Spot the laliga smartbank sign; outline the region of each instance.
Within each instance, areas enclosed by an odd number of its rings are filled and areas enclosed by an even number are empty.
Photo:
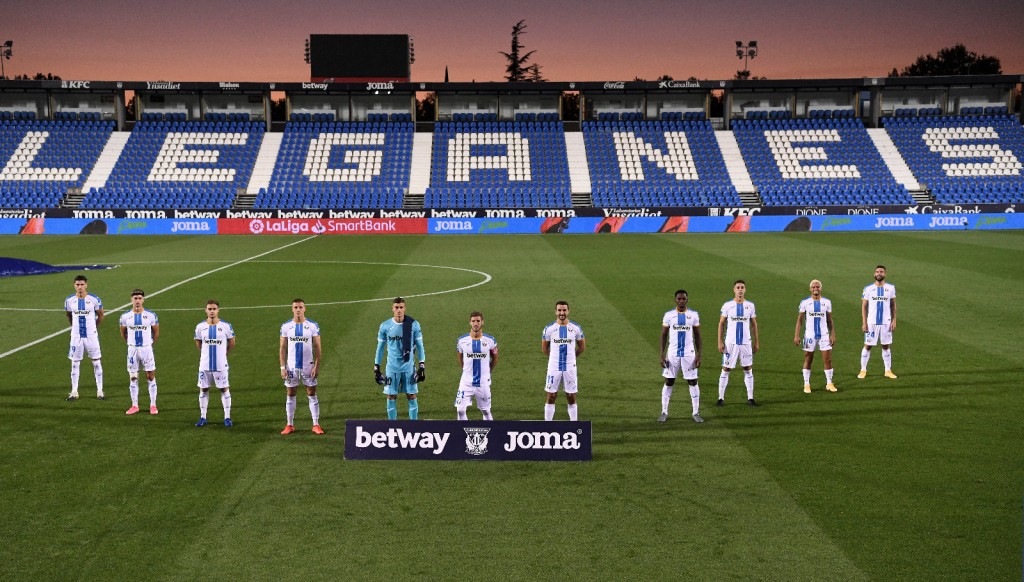
[[[421,218],[286,218],[224,218],[218,220],[218,234],[274,235],[296,235],[319,234],[328,235],[351,234],[425,234],[427,230],[427,218]]]
[[[592,461],[592,434],[590,421],[490,421],[410,421],[346,420],[344,459],[353,460],[495,460],[518,461]]]

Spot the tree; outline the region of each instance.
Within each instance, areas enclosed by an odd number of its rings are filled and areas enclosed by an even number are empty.
[[[416,104],[416,120],[432,122],[436,119],[436,92],[430,92],[425,95],[423,99],[417,99]]]
[[[45,74],[40,72],[35,74],[34,76],[29,76],[28,74],[16,75],[13,80],[61,80],[61,77],[57,76],[52,73]]]
[[[971,52],[962,43],[939,50],[936,55],[919,56],[915,62],[899,71],[895,68],[890,72],[889,77],[932,76],[1002,74],[1001,63],[997,57]]]
[[[520,40],[520,35],[525,34],[527,26],[524,19],[513,25],[510,52],[499,51],[507,60],[505,79],[510,82],[538,82],[546,80],[541,76],[541,66],[535,63],[529,63],[531,57],[537,51],[533,50],[522,54],[523,46]]]
[[[733,78],[735,80],[766,80],[768,77],[760,76],[752,76],[749,70],[738,70]]]

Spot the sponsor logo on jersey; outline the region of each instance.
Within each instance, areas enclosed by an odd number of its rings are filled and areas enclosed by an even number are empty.
[[[575,339],[571,338],[554,338],[550,342],[556,345],[571,344],[575,342]]]
[[[464,354],[464,357],[471,359],[486,359],[488,353],[484,352],[469,352]]]

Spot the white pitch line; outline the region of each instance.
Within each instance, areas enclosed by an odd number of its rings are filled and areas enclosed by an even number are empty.
[[[402,296],[408,298],[425,297],[453,293],[470,289],[489,283],[493,278],[490,274],[472,269],[448,266],[435,265],[395,263],[356,261],[250,261],[254,263],[273,263],[304,264],[308,263],[321,264],[328,263],[337,264],[381,265],[390,266],[415,267],[455,270],[477,274],[485,277],[482,281],[462,287],[432,292],[416,294],[406,294]],[[306,303],[307,306],[327,306],[366,303],[392,300],[393,296],[375,298],[313,303]],[[280,305],[230,306],[229,310],[276,309],[290,307],[291,303]],[[47,308],[0,308],[0,311],[48,311],[55,312],[64,310]],[[195,311],[196,307],[179,308],[153,307],[157,312]]]
[[[296,241],[260,254],[214,269],[205,272],[173,284],[148,295],[148,297],[152,297],[214,273],[230,268],[237,265],[252,261],[252,260],[316,238],[316,236],[312,236],[301,240]],[[65,328],[44,337],[1,354],[0,359],[1,359],[60,335],[68,333],[70,328]],[[116,313],[130,306],[130,302],[109,311],[112,313]]]

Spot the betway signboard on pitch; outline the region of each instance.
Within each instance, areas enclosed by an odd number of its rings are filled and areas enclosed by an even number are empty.
[[[344,458],[352,460],[491,460],[514,461],[592,461],[592,434],[590,421],[437,421],[346,420],[346,425]]]

